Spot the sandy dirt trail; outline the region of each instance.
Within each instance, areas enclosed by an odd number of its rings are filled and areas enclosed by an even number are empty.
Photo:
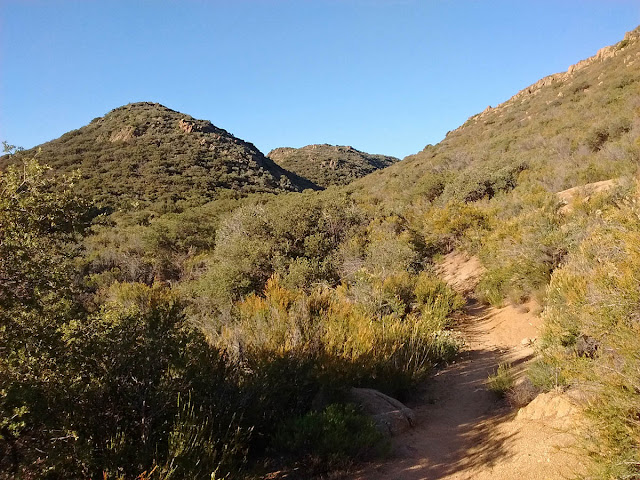
[[[524,366],[534,355],[533,347],[523,344],[523,339],[537,337],[541,321],[534,313],[535,304],[497,309],[469,300],[465,314],[458,327],[465,341],[465,346],[457,361],[437,373],[425,385],[422,393],[411,407],[415,410],[418,421],[416,427],[393,440],[393,450],[389,459],[368,466],[353,477],[359,480],[441,480],[483,479],[500,480],[512,479],[526,480],[571,478],[585,469],[582,458],[573,447],[576,440],[575,418],[577,410],[562,394],[547,394],[540,396],[528,406],[519,411],[486,389],[485,381],[501,362],[509,362],[521,373]],[[468,291],[481,271],[478,261],[455,253],[446,257],[442,265],[442,276],[461,291]]]

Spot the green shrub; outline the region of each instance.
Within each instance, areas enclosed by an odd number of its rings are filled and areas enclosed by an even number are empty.
[[[554,389],[566,386],[567,382],[566,375],[562,365],[559,364],[558,360],[547,356],[534,362],[527,368],[527,376],[535,387],[543,391],[550,391]]]
[[[489,390],[501,396],[505,396],[515,385],[515,378],[511,364],[505,363],[501,363],[494,374],[489,375],[487,382],[487,386]]]
[[[457,202],[450,202],[443,206],[435,206],[427,211],[423,216],[422,220],[426,249],[431,255],[438,253],[447,253],[460,243],[464,236],[476,231],[484,231],[488,226],[488,217],[482,209],[473,204]]]
[[[368,243],[366,247],[363,266],[369,272],[384,279],[390,275],[406,271],[414,273],[420,269],[422,258],[421,252],[422,248],[421,239],[409,227],[405,219],[397,215],[375,220],[368,226]]]
[[[333,464],[361,459],[385,452],[386,443],[383,434],[378,431],[371,418],[359,413],[354,405],[331,404],[321,412],[309,412],[303,416],[285,421],[278,429],[275,437],[274,446],[280,451],[285,452],[298,459],[311,458],[322,463],[326,467]]]
[[[493,269],[483,275],[479,283],[476,288],[476,291],[481,301],[491,304],[499,308],[503,306],[506,294],[506,291],[509,286],[509,271],[505,269]]]
[[[414,291],[417,307],[420,311],[423,317],[428,319],[433,322],[434,327],[440,329],[448,327],[451,319],[451,315],[461,310],[465,306],[465,301],[463,297],[441,280],[425,272],[421,272],[417,279]]]
[[[442,198],[446,201],[452,201],[473,202],[485,198],[491,198],[499,193],[512,190],[517,184],[518,175],[526,169],[526,165],[521,163],[517,163],[505,166],[494,162],[483,162],[483,163],[465,170],[454,180],[447,184],[442,193]]]
[[[251,429],[251,445],[254,457],[262,454],[271,447],[274,426],[283,423],[286,419],[303,415],[311,409],[313,399],[323,385],[318,371],[320,366],[316,355],[292,351],[283,353],[256,349],[245,352],[240,377],[240,391],[233,407],[244,413],[240,424]],[[336,379],[329,378],[328,391],[333,391],[339,383]]]

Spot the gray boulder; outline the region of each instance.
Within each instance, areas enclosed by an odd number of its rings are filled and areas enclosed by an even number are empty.
[[[390,436],[397,435],[413,427],[415,423],[415,413],[399,401],[376,390],[367,388],[351,388],[349,393],[350,401],[361,406],[364,413],[371,417],[379,430],[383,433]]]

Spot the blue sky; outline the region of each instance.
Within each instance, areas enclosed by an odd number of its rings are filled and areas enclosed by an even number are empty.
[[[506,1],[424,0],[244,0],[118,1],[0,0],[0,139],[27,148],[52,139],[122,105],[133,101],[155,101],[198,118],[204,118],[259,147],[265,154],[274,147],[325,143],[351,145],[361,150],[404,157],[438,141],[473,114],[500,103],[543,76],[563,70],[601,48],[621,40],[625,32],[640,24],[639,0],[510,0]]]

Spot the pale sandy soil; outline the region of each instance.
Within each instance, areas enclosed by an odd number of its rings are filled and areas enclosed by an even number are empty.
[[[608,191],[619,185],[619,180],[611,179],[574,187],[563,191],[557,192],[557,196],[564,205],[559,210],[560,213],[567,214],[572,212],[574,204],[579,201],[586,202],[594,195]]]
[[[521,372],[523,367],[534,355],[534,348],[522,343],[523,339],[537,338],[541,320],[533,313],[538,310],[535,304],[497,309],[469,300],[464,318],[457,327],[467,343],[458,360],[437,373],[427,383],[417,401],[409,406],[415,409],[418,420],[416,427],[393,440],[393,450],[390,458],[367,466],[351,478],[361,480],[392,480],[396,479],[419,480],[460,480],[464,479],[493,480],[526,480],[571,478],[585,469],[584,460],[574,445],[580,433],[578,410],[565,394],[553,393],[539,397],[519,412],[486,388],[485,381],[501,362],[508,362]],[[443,277],[462,291],[469,292],[482,267],[476,259],[455,253],[446,256],[441,266]]]

